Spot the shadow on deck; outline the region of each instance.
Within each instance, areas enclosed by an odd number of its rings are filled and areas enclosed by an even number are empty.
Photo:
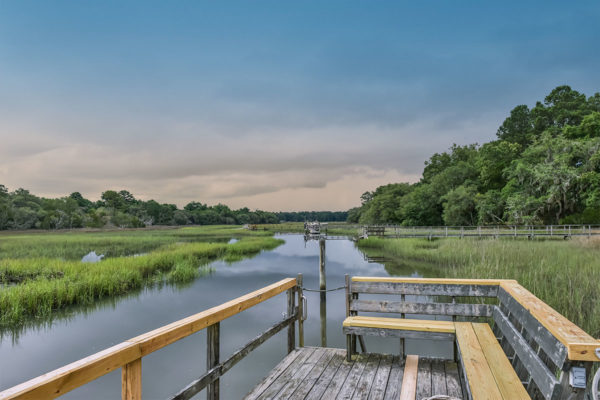
[[[456,363],[449,361],[418,359],[418,363],[405,368],[405,361],[398,356],[375,354],[360,354],[352,362],[345,361],[346,351],[341,349],[309,347],[297,348],[285,358],[247,395],[246,399],[383,399],[400,399],[402,391],[419,399],[437,395],[446,395],[457,398],[464,398]]]

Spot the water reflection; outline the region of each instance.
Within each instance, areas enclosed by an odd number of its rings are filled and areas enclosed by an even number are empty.
[[[62,317],[24,328],[16,342],[11,334],[0,337],[0,389],[4,389],[158,327],[188,316],[265,286],[286,277],[295,277],[299,272],[304,275],[304,287],[315,290],[319,289],[319,243],[315,241],[305,243],[302,235],[277,235],[287,242],[273,251],[263,252],[256,257],[231,264],[221,261],[210,263],[214,273],[190,283],[187,287],[165,285],[147,288],[123,297],[108,299],[91,307],[70,308]],[[168,397],[205,372],[206,332],[199,332],[143,359],[143,390],[145,399],[162,399]],[[345,285],[345,274],[377,276],[401,275],[408,276],[433,276],[436,271],[429,266],[406,264],[391,261],[369,262],[350,240],[327,241],[326,276],[329,289]],[[345,348],[345,338],[342,333],[342,322],[345,317],[345,299],[343,290],[326,293],[306,291],[308,317],[305,323],[305,345]],[[240,398],[284,357],[286,346],[286,333],[280,333],[266,342],[221,378],[221,397],[228,399]],[[281,295],[221,322],[221,355],[223,360],[248,341],[282,318],[287,309],[285,295]],[[66,399],[95,399],[118,398],[120,394],[120,372],[116,371],[66,395]],[[398,354],[399,349],[398,339],[391,338],[366,338],[369,351]],[[406,340],[407,352],[421,352],[437,355],[452,352],[440,343],[424,344]]]

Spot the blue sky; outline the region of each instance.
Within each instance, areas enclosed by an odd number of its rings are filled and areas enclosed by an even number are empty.
[[[600,91],[600,3],[596,1],[566,2],[551,1],[505,2],[457,1],[389,2],[383,1],[253,2],[152,2],[0,1],[0,181],[12,190],[22,186],[45,196],[63,196],[75,190],[96,199],[104,189],[128,189],[138,197],[183,205],[192,200],[274,210],[307,209],[346,209],[359,203],[360,193],[391,181],[417,181],[427,157],[454,144],[491,141],[499,124],[516,104],[533,104],[558,85],[567,84],[588,95]]]

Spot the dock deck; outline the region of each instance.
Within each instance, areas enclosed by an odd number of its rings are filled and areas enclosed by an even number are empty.
[[[380,399],[399,399],[405,381],[405,392],[413,391],[418,399],[425,398],[435,395],[446,395],[461,399],[463,395],[457,364],[450,361],[435,361],[419,358],[416,380],[412,377],[404,377],[405,363],[399,356],[385,355],[372,353],[360,355],[350,362],[345,360],[347,350],[331,348],[305,347],[296,349],[287,356],[247,395],[245,399]]]

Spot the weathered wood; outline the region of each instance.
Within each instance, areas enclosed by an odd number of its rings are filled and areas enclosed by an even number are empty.
[[[383,355],[381,358],[378,369],[377,369],[369,394],[368,400],[383,400],[385,395],[386,389],[387,388],[393,359],[393,356],[389,355]]]
[[[392,365],[385,394],[384,400],[397,400],[400,395],[402,385],[404,368],[404,361],[403,357],[394,356],[392,361]]]
[[[595,354],[595,349],[600,347],[600,342],[592,337],[559,313],[543,302],[526,289],[516,282],[502,282],[501,287],[525,308],[549,331],[567,348],[569,360],[588,361],[593,361],[598,362],[600,359]]]
[[[418,367],[417,385],[416,398],[421,399],[429,397],[432,395],[432,389],[431,362],[422,360],[420,360]]]
[[[515,299],[501,286],[498,293],[498,299],[506,308],[521,324],[534,339],[556,366],[560,368],[564,363],[567,357],[567,348],[547,329],[520,303]]]
[[[352,292],[357,293],[409,295],[426,295],[472,297],[496,297],[498,289],[498,285],[464,284],[451,284],[392,282],[354,281],[353,277]]]
[[[350,317],[350,308],[351,300],[350,287],[351,283],[350,278],[348,274],[346,274],[345,277],[345,297],[346,313],[346,317]]]
[[[418,303],[390,301],[364,300],[356,300],[350,305],[351,310],[359,312],[370,312],[393,313],[412,314],[461,316],[484,317],[488,317],[492,316],[493,305],[483,304],[439,303]]]
[[[291,323],[288,327],[287,344],[287,348],[288,354],[292,352],[295,348],[296,343],[295,334],[295,323]],[[295,297],[294,288],[290,288],[287,292],[287,316],[293,316],[295,309]]]
[[[343,331],[345,334],[374,336],[385,337],[395,337],[409,339],[417,339],[440,340],[450,341],[454,339],[454,333],[410,330],[392,329],[383,328],[359,327],[350,326],[348,327],[343,327]]]
[[[364,371],[360,377],[358,381],[354,392],[351,399],[359,400],[363,400],[368,398],[372,384],[373,384],[381,359],[381,355],[377,354],[377,355],[372,354],[367,363]]]
[[[340,367],[340,366],[344,360],[345,354],[346,353],[342,350],[335,349],[332,351],[334,354],[331,360],[321,375],[304,398],[306,400],[316,400],[321,399],[325,391]]]
[[[467,285],[486,285],[497,286],[504,282],[516,282],[515,280],[497,279],[472,279],[450,278],[427,278],[405,277],[365,277],[357,276],[352,278],[352,282],[381,282],[404,283],[435,284]]]
[[[377,357],[374,355],[367,355],[359,355],[345,381],[335,399],[351,399],[359,380],[368,361],[372,357]]]
[[[487,323],[473,323],[472,326],[479,342],[488,364],[496,381],[496,383],[503,397],[518,400],[528,400],[530,399],[525,389],[499,344],[491,329]]]
[[[319,238],[319,247],[320,251],[319,256],[319,284],[320,290],[326,290],[326,263],[325,259],[326,255],[326,250],[325,245],[326,243],[325,238]]]
[[[122,367],[122,400],[142,400],[142,360],[140,358],[129,363]]]
[[[291,353],[286,356],[269,374],[244,397],[246,399],[255,399],[279,377],[301,354],[305,354],[306,352],[310,352],[314,351],[310,348],[301,348],[303,349],[298,349]]]
[[[317,366],[322,365],[321,372],[334,354],[327,352],[325,348],[317,348],[313,354],[297,369],[291,378],[281,389],[275,396],[268,398],[274,400],[287,399],[304,384],[306,379],[312,370],[318,367]],[[315,378],[312,382],[314,385]]]
[[[472,327],[471,323],[465,322],[455,322],[456,330],[456,336],[463,368],[466,376],[466,383],[470,393],[470,397],[474,400],[502,400],[502,395],[495,382],[494,376],[489,367],[476,335]]]
[[[313,355],[316,349],[305,347],[298,357],[274,380],[262,392],[258,393],[254,396],[247,396],[246,399],[272,399],[291,378],[297,370],[307,359]]]
[[[271,337],[295,321],[295,316],[290,316],[260,334],[234,353],[225,361],[212,368],[203,375],[189,384],[183,389],[171,398],[171,400],[181,400],[190,399],[206,387],[210,383],[219,377],[223,375],[251,352]]]
[[[461,381],[459,376],[457,364],[454,362],[445,362],[445,371],[446,383],[447,395],[451,397],[461,398],[463,397]]]
[[[508,319],[500,310],[499,308],[495,308],[494,313],[494,320],[498,327],[517,355],[546,399],[550,399],[555,398],[560,390],[560,384],[545,364],[533,350],[522,336]]]
[[[335,399],[345,382],[355,363],[344,360],[340,365],[340,366],[333,377],[322,396],[321,399]],[[360,355],[358,360],[365,356]]]
[[[418,369],[419,357],[415,355],[408,355],[406,358],[400,396],[400,400],[415,400],[417,385]]]
[[[208,327],[207,332],[207,372],[219,365],[220,361],[220,323],[216,323]],[[219,400],[220,394],[219,396],[220,389],[219,380],[218,378],[207,385],[207,400]]]
[[[432,395],[447,395],[447,388],[445,368],[445,363],[440,361],[433,361],[431,367],[431,391]]]
[[[297,280],[297,290],[298,312],[298,343],[299,347],[304,347],[304,314],[309,310],[304,310],[303,291],[303,275],[298,273]]]

